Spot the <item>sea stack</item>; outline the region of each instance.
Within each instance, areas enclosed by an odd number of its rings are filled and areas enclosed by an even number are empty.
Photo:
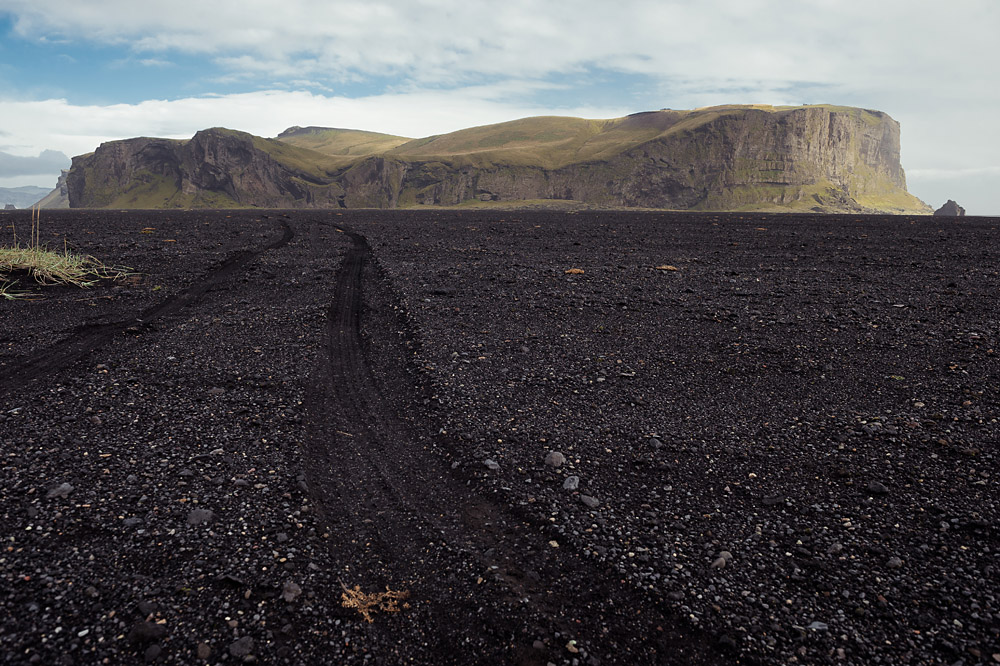
[[[958,217],[965,216],[966,210],[954,201],[949,199],[943,206],[934,212],[934,216],[943,216]]]

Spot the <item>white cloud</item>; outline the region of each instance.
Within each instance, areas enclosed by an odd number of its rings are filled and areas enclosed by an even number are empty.
[[[1000,24],[1000,5],[993,0],[965,0],[948,4],[929,0],[881,0],[869,3],[822,0],[620,0],[611,4],[603,0],[508,0],[502,3],[482,0],[284,0],[279,7],[269,0],[220,1],[179,0],[169,3],[137,3],[132,0],[7,0],[6,5],[16,18],[16,31],[26,38],[59,38],[128,45],[139,52],[160,53],[171,51],[212,56],[231,69],[285,76],[293,68],[299,77],[344,77],[354,73],[403,76],[416,81],[439,82],[484,75],[523,78],[575,71],[584,66],[600,65],[623,71],[704,80],[709,85],[722,78],[828,82],[843,81],[911,86],[930,79],[951,89],[969,79],[994,80],[998,56],[992,46],[996,26]],[[942,34],[962,35],[962,49],[928,48],[929,41]]]
[[[422,91],[357,98],[331,97],[304,92],[273,91],[167,100],[150,100],[139,103],[102,106],[75,105],[63,99],[25,102],[0,100],[0,116],[10,137],[17,137],[18,144],[2,147],[12,155],[38,155],[40,151],[54,148],[72,156],[92,152],[101,142],[137,136],[155,136],[167,138],[189,138],[197,131],[208,127],[225,126],[263,136],[274,136],[292,125],[311,125],[363,129],[414,137],[447,132],[472,125],[493,123],[531,115],[552,114],[591,117],[617,117],[633,110],[625,108],[603,108],[582,106],[569,109],[540,108],[504,102],[516,83],[460,90]]]
[[[271,90],[239,96],[203,97],[88,108],[56,100],[36,102],[38,117],[23,122],[7,103],[0,103],[5,128],[20,138],[28,152],[52,147],[73,154],[90,150],[101,140],[148,134],[185,137],[202,128],[220,124],[272,136],[289,124],[349,125],[386,132],[419,135],[550,111],[532,100],[532,93],[602,72],[649,86],[620,91],[621,108],[587,110],[571,87],[565,91],[572,113],[597,117],[661,107],[689,108],[729,102],[798,103],[831,102],[884,110],[903,124],[903,163],[916,183],[949,176],[931,171],[990,168],[1000,150],[1000,124],[993,119],[1000,104],[1000,49],[995,49],[995,31],[1000,22],[1000,1],[880,0],[871,3],[834,0],[516,0],[284,0],[278,5],[271,0],[174,0],[169,3],[143,3],[132,0],[2,0],[19,36],[30,40],[122,46],[138,61],[153,65],[178,56],[209,58],[216,67],[206,68],[206,82]],[[323,92],[377,79],[383,88],[358,99],[275,91],[305,86]]]

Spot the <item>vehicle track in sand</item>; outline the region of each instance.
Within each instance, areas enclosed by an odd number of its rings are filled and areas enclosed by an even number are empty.
[[[207,292],[265,253],[285,246],[292,240],[295,234],[287,222],[282,222],[280,235],[271,239],[264,247],[253,250],[248,249],[236,252],[181,292],[143,311],[134,317],[111,322],[81,326],[67,337],[0,373],[0,396],[24,389],[55,371],[68,366],[89,353],[107,344],[120,334],[130,330],[138,331],[156,321],[173,316],[184,308],[200,301]]]
[[[415,432],[401,413],[416,411],[420,388],[401,366],[389,378],[374,375],[362,341],[362,318],[366,316],[364,289],[390,286],[379,278],[379,271],[365,236],[337,226],[353,240],[337,275],[334,300],[328,310],[325,351],[312,375],[306,404],[308,419],[304,456],[310,490],[330,531],[336,558],[347,563],[342,584],[411,589],[411,609],[389,620],[378,620],[373,630],[394,633],[397,653],[382,658],[420,663],[501,663],[541,664],[577,656],[573,649],[584,649],[582,663],[681,664],[733,663],[718,651],[711,638],[679,617],[651,595],[626,583],[616,571],[593,564],[566,546],[552,547],[546,526],[520,511],[476,495]],[[377,324],[366,328],[378,353],[380,331]],[[373,291],[371,299],[386,298]]]

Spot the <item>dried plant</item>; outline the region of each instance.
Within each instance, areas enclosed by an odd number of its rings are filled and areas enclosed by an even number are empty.
[[[393,591],[387,586],[385,592],[369,593],[363,592],[358,584],[349,589],[342,581],[341,584],[343,589],[342,598],[342,605],[346,608],[355,608],[369,624],[374,622],[372,614],[377,611],[388,612],[398,612],[402,609],[409,608],[409,604],[404,602],[410,595],[409,591]],[[404,600],[402,607],[398,604]]]

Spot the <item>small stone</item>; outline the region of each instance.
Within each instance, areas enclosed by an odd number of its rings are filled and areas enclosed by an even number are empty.
[[[880,482],[877,481],[873,481],[868,484],[867,488],[869,492],[873,494],[882,495],[889,493],[889,488]]]
[[[484,464],[489,470],[496,471],[500,469],[500,465],[495,461],[491,459],[485,459]]]
[[[893,556],[888,560],[887,565],[889,568],[894,569],[901,568],[903,565],[903,561],[899,557]]]
[[[65,482],[51,489],[47,493],[47,498],[65,498],[76,489],[70,484]]]
[[[160,639],[166,635],[167,631],[165,626],[151,622],[145,621],[134,624],[130,630],[127,637],[130,643],[140,644],[151,643]]]
[[[225,393],[225,389],[217,387],[212,387],[214,388],[209,389],[208,394],[214,396],[216,396],[221,395]]]
[[[544,650],[545,646],[544,642],[540,640],[535,640],[533,643],[533,648],[537,650]]]
[[[718,642],[719,646],[725,650],[731,652],[738,650],[738,645],[734,639],[726,634],[724,634],[719,637]]]
[[[600,504],[599,500],[591,496],[585,495],[580,495],[579,497],[580,501],[588,507],[592,509],[597,508]]]
[[[95,426],[99,426],[103,423],[99,416],[95,415],[88,418],[89,422]]]
[[[285,542],[289,540],[288,534],[283,532],[278,532],[275,537],[277,542],[281,543]]]
[[[147,617],[156,611],[158,607],[156,603],[146,600],[140,600],[137,605],[137,609],[140,615],[144,617]]]
[[[553,548],[558,548],[559,546],[558,542],[554,540],[550,540],[548,543],[549,546]]]
[[[198,525],[210,522],[214,519],[215,514],[212,510],[199,508],[191,511],[187,518],[187,523],[190,525]]]
[[[555,468],[559,467],[566,462],[566,458],[564,454],[558,451],[550,451],[546,456],[544,461],[546,465]]]
[[[211,653],[211,649],[209,645],[204,642],[199,642],[197,646],[196,651],[197,658],[202,660],[206,660],[210,657]]]
[[[828,631],[828,626],[826,623],[818,621],[814,621],[807,626],[807,629],[814,631]]]
[[[726,559],[722,557],[717,557],[719,558],[715,559],[711,565],[711,568],[716,569],[720,569],[725,567],[727,563]]]
[[[300,586],[294,582],[288,581],[283,586],[282,597],[286,602],[290,603],[294,601],[302,594],[302,590]]]
[[[155,661],[161,656],[162,652],[161,646],[157,644],[153,644],[146,649],[144,653],[144,659],[147,663]]]
[[[244,657],[250,654],[253,648],[254,643],[252,638],[248,636],[244,636],[230,644],[229,649],[230,654],[235,657],[240,658]]]
[[[579,477],[575,475],[567,477],[564,481],[562,487],[567,490],[574,491],[578,489],[580,481]]]
[[[840,553],[844,550],[844,545],[838,542],[836,542],[828,548],[827,553],[832,555],[836,555]]]
[[[227,573],[221,575],[216,578],[217,581],[234,587],[242,587],[246,586],[246,582],[242,579],[232,574]]]

